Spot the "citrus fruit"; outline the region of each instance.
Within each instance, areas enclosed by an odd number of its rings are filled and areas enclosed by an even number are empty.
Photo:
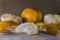
[[[36,25],[39,26],[40,26],[44,27],[45,25],[45,23],[43,22],[37,22]]]
[[[0,32],[4,32],[4,30],[8,27],[16,25],[19,25],[11,21],[7,21],[3,22],[4,21],[0,21]]]
[[[42,19],[42,12],[31,8],[26,8],[22,11],[21,15],[22,19],[26,22],[35,22],[43,20]]]
[[[56,25],[54,24],[48,24],[47,23],[46,28],[49,34],[56,35],[58,31],[58,29]]]

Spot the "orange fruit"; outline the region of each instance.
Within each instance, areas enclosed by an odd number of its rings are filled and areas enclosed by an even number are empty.
[[[3,21],[0,21],[0,32],[4,32],[5,28],[8,28],[6,27],[17,25],[17,24],[11,21],[3,22],[5,21],[1,22]]]
[[[27,8],[23,10],[21,14],[22,19],[26,22],[36,22],[42,20],[42,15],[41,11],[38,11],[34,9],[31,8]]]

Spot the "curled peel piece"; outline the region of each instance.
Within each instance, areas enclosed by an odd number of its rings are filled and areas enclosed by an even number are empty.
[[[11,14],[3,14],[1,17],[1,21],[10,21]]]
[[[52,14],[46,14],[44,17],[44,21],[46,24],[50,24],[53,23],[54,24],[58,23],[58,21],[56,15],[55,16]]]
[[[22,21],[21,17],[15,16],[16,15],[7,14],[3,14],[1,17],[1,21],[13,21],[17,23],[18,23]]]
[[[24,23],[22,24],[17,27],[16,27],[15,31],[16,33],[20,33],[23,32],[29,34],[27,35],[38,34],[38,27],[33,23]]]

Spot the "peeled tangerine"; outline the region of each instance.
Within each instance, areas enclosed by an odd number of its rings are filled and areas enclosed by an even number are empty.
[[[55,24],[59,24],[60,22],[60,15],[54,14],[55,15],[51,14],[46,14],[44,17],[44,22],[47,24],[51,24],[51,23]]]
[[[5,14],[1,15],[1,21],[13,21],[17,23],[21,22],[23,20],[19,17],[14,15],[8,14]]]
[[[22,19],[26,22],[33,22],[42,21],[42,12],[41,11],[30,8],[26,8],[22,11],[21,15]]]
[[[16,26],[15,32],[18,33],[22,33],[23,32],[29,34],[27,35],[38,34],[38,27],[33,23],[24,23],[22,24],[17,27]]]
[[[4,32],[7,27],[15,26],[19,25],[11,21],[4,22],[0,21],[0,32]]]

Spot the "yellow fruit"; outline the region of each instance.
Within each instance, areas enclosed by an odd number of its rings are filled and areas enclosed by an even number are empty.
[[[22,19],[26,22],[37,22],[39,19],[39,21],[42,20],[42,13],[39,11],[37,11],[31,8],[27,8],[23,10],[21,14]]]
[[[43,22],[37,22],[36,25],[39,26],[40,26],[44,27],[45,25],[45,23]]]
[[[57,26],[54,24],[48,24],[47,23],[46,28],[49,34],[56,35],[58,30]]]
[[[5,28],[8,28],[6,27],[10,26],[19,25],[11,21],[4,22],[0,21],[0,32],[4,32]]]

